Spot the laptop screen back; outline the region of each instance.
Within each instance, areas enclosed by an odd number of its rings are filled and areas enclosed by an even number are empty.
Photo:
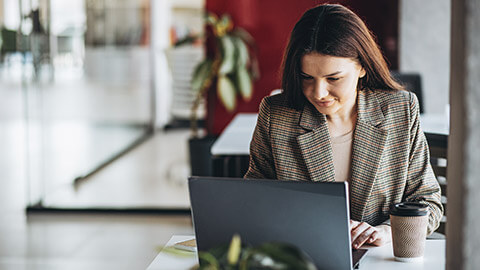
[[[190,177],[189,182],[190,197],[198,250],[204,251],[222,244],[229,243],[235,233],[240,234],[242,242],[254,246],[268,241],[288,243],[300,248],[310,256],[319,269],[351,269],[351,251],[349,227],[349,219],[347,183],[339,182],[330,183],[322,182],[303,182],[272,180],[249,180],[229,178],[201,177]]]

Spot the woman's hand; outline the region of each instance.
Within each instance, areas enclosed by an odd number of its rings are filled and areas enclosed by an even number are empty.
[[[390,226],[386,225],[379,225],[374,227],[365,222],[361,222],[350,220],[350,230],[352,242],[352,247],[356,249],[360,248],[364,244],[369,244],[377,246],[381,246],[391,241],[391,230]]]

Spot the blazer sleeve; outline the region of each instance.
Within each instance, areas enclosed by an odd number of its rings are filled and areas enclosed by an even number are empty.
[[[244,178],[271,179],[275,179],[276,177],[271,145],[270,138],[270,105],[267,98],[264,98],[260,105],[257,122],[250,145],[250,158],[248,171],[244,176]]]
[[[429,148],[424,134],[420,126],[419,111],[419,103],[417,98],[414,94],[410,93],[410,149],[408,170],[407,179],[407,184],[405,189],[404,198],[405,201],[420,201],[428,204],[430,212],[427,233],[429,235],[435,231],[438,227],[443,214],[443,207],[441,203],[441,195],[440,186],[435,176],[430,163]]]

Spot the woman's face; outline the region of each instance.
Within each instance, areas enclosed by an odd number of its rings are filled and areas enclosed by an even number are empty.
[[[303,90],[304,95],[314,106],[321,113],[331,117],[339,117],[350,116],[356,103],[358,79],[365,75],[365,71],[357,61],[349,58],[337,57],[315,53],[310,53],[303,56],[301,62],[302,69],[301,71]]]

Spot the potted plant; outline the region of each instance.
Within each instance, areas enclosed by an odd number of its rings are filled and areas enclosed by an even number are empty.
[[[235,270],[258,269],[286,269],[313,270],[317,269],[311,259],[303,252],[299,249],[291,245],[280,243],[268,242],[255,247],[251,247],[242,245],[239,235],[234,235],[229,246],[226,245],[214,248],[206,252],[199,252],[199,270],[215,270],[226,269]]]
[[[209,91],[216,91],[222,105],[231,113],[235,110],[238,96],[246,101],[250,100],[253,92],[252,81],[258,77],[258,67],[253,46],[253,39],[248,32],[243,29],[238,27],[234,27],[232,20],[228,15],[224,15],[219,18],[214,14],[208,12],[206,20],[207,26],[207,36],[212,42],[213,51],[207,53],[207,57],[197,65],[193,74],[191,84],[192,89],[195,93],[195,97],[191,111],[191,128],[192,136],[189,142],[192,171],[192,175],[211,175],[211,160],[210,149],[215,139],[209,136],[203,137],[199,136],[197,113],[198,107]]]

